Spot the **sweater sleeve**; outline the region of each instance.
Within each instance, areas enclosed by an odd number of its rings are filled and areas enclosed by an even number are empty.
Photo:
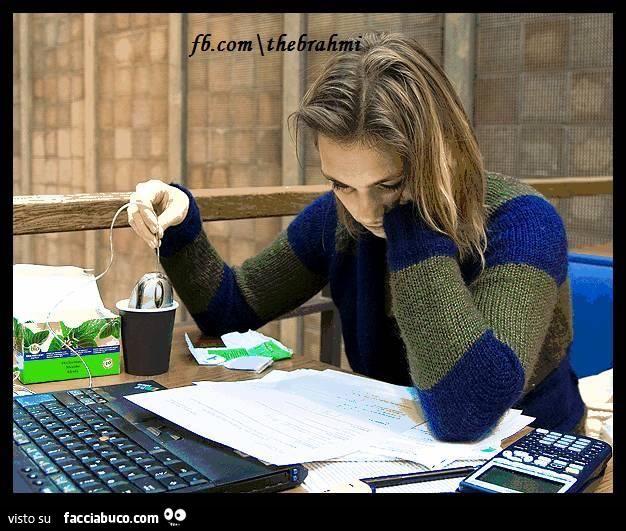
[[[565,281],[567,274],[567,243],[562,220],[552,205],[542,197],[526,195],[507,201],[492,214],[488,226],[488,243],[485,268],[468,287],[464,281],[457,258],[459,248],[447,235],[431,230],[416,214],[412,203],[397,206],[384,216],[393,310],[405,345],[412,379],[416,387],[424,414],[434,435],[440,439],[454,441],[473,440],[483,437],[492,429],[504,412],[520,398],[537,362],[557,300],[557,288]]]
[[[179,296],[204,334],[215,337],[231,331],[242,331],[258,328],[275,318],[297,307],[321,290],[328,278],[327,244],[325,240],[330,230],[326,223],[329,209],[335,209],[326,193],[302,211],[274,241],[257,255],[248,259],[239,267],[232,267],[225,263],[210,243],[203,229],[198,205],[190,191],[181,185],[170,183],[186,193],[190,200],[187,216],[180,225],[169,227],[164,233],[160,250],[162,265]]]

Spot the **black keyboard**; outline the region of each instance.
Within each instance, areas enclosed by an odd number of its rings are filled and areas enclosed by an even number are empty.
[[[127,422],[107,405],[107,400],[92,389],[68,391],[79,402],[66,406],[56,399],[24,406],[13,400],[13,442],[29,459],[17,454],[15,463],[23,477],[33,485],[34,490],[41,492],[132,493],[155,493],[179,490],[209,483],[209,479],[169,451],[155,444],[146,435],[142,445],[133,435],[127,435],[119,425]]]

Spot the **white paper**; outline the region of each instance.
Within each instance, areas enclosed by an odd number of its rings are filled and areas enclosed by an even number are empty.
[[[376,494],[395,493],[451,493],[455,492],[463,478],[452,478],[440,480],[388,487],[376,489]]]
[[[388,387],[384,393],[373,389],[368,381],[362,382],[338,379],[330,377],[324,372],[309,373],[267,384],[263,389],[270,389],[292,396],[298,396],[354,418],[388,430],[393,433],[401,433],[423,423],[424,421],[419,405],[414,401],[410,392],[399,386]]]
[[[272,358],[261,356],[246,356],[232,359],[224,363],[223,366],[230,369],[249,371],[260,373],[272,364],[273,362]]]
[[[269,463],[284,464],[331,461],[335,464],[350,462],[388,462],[402,461],[432,468],[446,461],[464,459],[487,459],[499,452],[501,440],[515,433],[532,421],[532,417],[523,416],[519,410],[509,410],[489,436],[480,441],[469,443],[445,443],[434,438],[422,418],[417,401],[413,400],[415,389],[390,385],[360,377],[340,373],[301,369],[290,372],[273,370],[265,378],[236,382],[199,382],[194,386],[127,397],[132,401],[200,435],[231,447]]]
[[[210,353],[207,348],[195,347],[191,341],[187,333],[184,334],[189,351],[200,365],[218,365],[222,364],[225,360],[225,358],[214,353]]]
[[[473,442],[444,442],[435,438],[426,423],[417,426],[399,435],[390,436],[382,444],[377,441],[364,450],[370,453],[421,463],[430,467],[437,466],[445,459],[491,458],[501,450],[501,441],[517,432],[532,422],[535,418],[522,415],[520,410],[509,410],[490,434],[481,440]]]
[[[345,461],[340,463],[331,461],[304,464],[309,473],[303,484],[306,491],[318,493],[335,490],[338,486],[352,483],[356,480],[372,477],[418,472],[435,469],[443,469],[470,466],[479,466],[485,463],[488,459],[475,459],[471,460],[448,460],[432,467],[428,467],[414,462],[397,460],[393,462],[376,461],[360,462],[354,462]],[[392,487],[377,488],[375,493],[431,493],[454,492],[463,478],[455,478],[410,484]]]
[[[272,341],[281,348],[286,351],[293,353],[293,351],[275,339],[264,335],[259,332],[253,330],[249,330],[243,333],[237,332],[228,333],[221,336],[221,340],[227,348],[243,348],[248,350],[253,348],[268,341]]]
[[[376,438],[384,437],[385,432],[375,425],[297,396],[292,396],[260,386],[231,386],[225,393],[222,388],[204,385],[192,386],[127,396],[127,399],[199,435],[226,445],[266,462],[281,465],[323,460],[351,453]]]
[[[384,462],[317,462],[304,464],[309,472],[302,486],[309,492],[322,492],[335,486],[362,478],[424,471],[428,468],[416,463],[400,461]]]

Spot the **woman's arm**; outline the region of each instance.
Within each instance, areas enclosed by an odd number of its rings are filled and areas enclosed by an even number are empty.
[[[185,192],[190,200],[189,210],[182,224],[168,228],[164,234],[160,250],[161,262],[175,289],[203,333],[210,336],[218,336],[224,333],[258,328],[275,318],[297,307],[321,290],[328,278],[327,259],[328,243],[323,241],[333,229],[325,224],[330,208],[334,212],[333,198],[326,193],[304,209],[278,237],[258,255],[248,259],[239,267],[231,267],[224,262],[209,241],[203,229],[198,206],[190,191],[180,185],[172,184]]]
[[[457,259],[457,246],[448,236],[431,230],[416,215],[412,204],[399,205],[385,215],[384,226],[387,235],[393,309],[406,347],[410,371],[431,429],[438,438],[457,441],[478,439],[492,428],[504,412],[518,400],[535,365],[548,329],[557,300],[557,288],[565,281],[567,273],[567,244],[562,220],[552,205],[540,196],[523,195],[508,201],[491,216],[488,228],[489,245],[486,254],[486,268],[468,288],[464,282]]]

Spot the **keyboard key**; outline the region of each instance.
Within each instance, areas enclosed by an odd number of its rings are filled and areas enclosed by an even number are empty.
[[[45,453],[47,454],[51,451],[65,448],[60,444],[53,440],[44,443],[40,445],[40,449]]]
[[[155,464],[158,462],[151,455],[147,454],[141,454],[143,455],[137,455],[132,457],[133,461],[142,466],[145,466],[149,464]]]
[[[88,446],[84,444],[81,440],[77,440],[79,441],[74,441],[70,442],[65,445],[67,449],[73,452],[74,451],[87,450]]]
[[[125,480],[125,477],[117,473],[112,472],[107,474],[106,474],[99,476],[98,476],[101,481],[105,483],[105,485],[109,486],[118,482]]]
[[[183,479],[179,477],[171,475],[173,476],[165,478],[159,480],[169,491],[176,490],[187,487],[188,483]]]
[[[24,426],[23,431],[32,438],[38,435],[39,434],[45,433],[41,427],[37,426],[33,426],[31,427],[25,427]]]
[[[136,461],[135,462],[143,468],[148,471],[154,468],[158,468],[162,466],[159,462],[153,459],[148,459],[144,460],[140,461],[142,462]]]
[[[97,493],[95,494],[102,493],[109,493],[110,491],[111,490],[104,486],[93,486],[95,487],[90,487],[85,489],[85,492],[92,494],[93,493]]]
[[[205,477],[198,473],[195,473],[195,474],[188,476],[185,477],[185,479],[189,484],[191,486],[200,485],[198,484],[208,483],[208,481]]]
[[[115,468],[122,469],[120,468],[131,466],[131,464],[134,465],[134,462],[124,457],[119,457],[115,456],[108,459],[108,460]]]
[[[98,465],[93,467],[89,467],[89,470],[98,477],[101,478],[106,475],[115,472],[115,469],[107,464],[100,464]]]
[[[80,480],[75,480],[77,484],[82,490],[87,491],[87,490],[92,488],[103,487],[103,484],[98,480],[92,477],[91,478],[87,478]]]
[[[152,455],[163,464],[168,465],[175,463],[179,463],[180,459],[173,454],[166,451],[164,452],[153,453]]]
[[[72,464],[65,467],[63,467],[63,471],[71,477],[73,473],[74,474],[77,474],[81,472],[85,472],[86,474],[86,470],[83,466],[75,464]]]
[[[126,456],[131,458],[135,456],[145,455],[149,455],[145,450],[139,447],[134,447],[136,448],[131,448],[124,450],[123,451]]]
[[[140,478],[149,477],[147,473],[140,468],[136,467],[135,469],[129,468],[120,469],[119,471],[123,476],[132,481],[136,480]]]
[[[74,455],[78,458],[82,460],[93,457],[98,457],[98,454],[92,450],[88,449],[89,450],[78,450],[74,452]]]
[[[91,474],[83,469],[75,472],[69,473],[69,476],[72,480],[73,481],[77,483],[79,482],[93,477]]]
[[[166,488],[158,481],[150,477],[144,477],[140,478],[133,482],[136,487],[147,493],[152,493],[165,492]]]
[[[14,424],[13,429],[13,439],[16,443],[18,445],[28,444],[29,443],[29,439],[21,429],[19,428]]]
[[[165,468],[161,467],[162,468],[154,468],[150,470],[148,470],[148,474],[158,480],[164,479],[172,477],[176,477],[174,473],[171,471]]]
[[[118,459],[122,457],[122,454],[117,451],[114,449],[104,449],[99,452],[102,457],[110,461],[110,460],[114,458],[118,458]]]
[[[168,467],[173,470],[176,474],[182,477],[188,475],[197,473],[197,471],[187,464],[182,462],[172,464]]]
[[[129,482],[125,481],[121,481],[108,486],[113,493],[133,493],[142,492],[140,489],[134,486]]]
[[[63,474],[56,474],[49,477],[54,483],[62,492],[67,493],[73,493],[80,492],[79,488]]]

